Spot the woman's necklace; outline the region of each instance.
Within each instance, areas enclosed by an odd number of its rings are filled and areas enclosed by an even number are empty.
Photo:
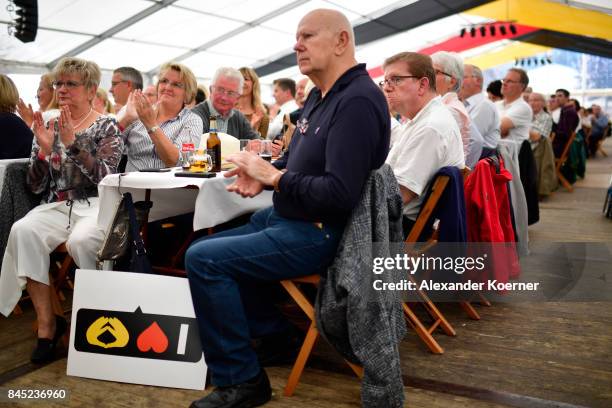
[[[74,125],[73,124],[73,129],[77,129],[81,126],[91,113],[93,110],[94,109],[90,107],[90,109],[87,113],[78,124]]]

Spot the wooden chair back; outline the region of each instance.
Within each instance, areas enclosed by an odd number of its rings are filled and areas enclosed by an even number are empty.
[[[563,175],[561,171],[562,166],[567,160],[569,155],[569,151],[573,143],[576,136],[576,132],[572,132],[565,145],[563,149],[562,153],[560,157],[555,159],[555,171],[560,182],[569,192],[573,192],[573,186],[569,182]],[[554,139],[551,137],[551,141]]]

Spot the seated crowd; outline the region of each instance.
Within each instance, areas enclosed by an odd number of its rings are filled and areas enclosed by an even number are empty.
[[[66,57],[48,74],[42,75],[37,95],[39,107],[36,111],[21,100],[10,78],[0,74],[0,124],[12,136],[0,138],[0,158],[30,157],[27,183],[31,191],[42,195],[42,202],[12,226],[0,273],[0,312],[8,317],[26,288],[32,300],[38,320],[38,343],[32,355],[32,362],[50,361],[67,322],[52,312],[49,287],[49,255],[63,242],[79,268],[96,269],[96,255],[105,233],[97,224],[97,184],[107,175],[118,171],[122,155],[126,156],[125,171],[178,166],[182,143],[198,144],[209,130],[211,117],[216,117],[217,130],[240,139],[271,139],[280,158],[271,164],[244,150],[227,158],[238,167],[224,175],[236,178],[226,189],[249,198],[268,188],[274,190],[274,206],[255,213],[247,224],[192,242],[185,261],[204,351],[216,391],[192,405],[198,407],[258,405],[270,400],[270,386],[250,339],[265,338],[281,343],[293,330],[265,298],[248,296],[270,281],[324,272],[334,257],[345,226],[372,171],[389,164],[399,185],[405,237],[413,226],[434,177],[444,166],[469,171],[482,159],[495,155],[501,140],[530,144],[536,158],[547,143],[558,159],[572,134],[581,131],[591,156],[608,129],[608,118],[596,104],[589,115],[561,88],[548,101],[537,91],[524,96],[529,80],[525,70],[510,68],[503,79],[484,88],[482,71],[453,52],[438,52],[431,56],[401,51],[383,61],[384,78],[376,88],[364,67],[356,61],[353,29],[343,14],[319,9],[305,15],[297,28],[295,49],[300,70],[306,77],[297,82],[283,77],[274,81],[273,94],[277,109],[269,109],[262,103],[259,80],[253,68],[218,67],[207,90],[199,88],[193,72],[182,63],[168,62],[161,66],[156,84],[144,87],[142,74],[132,67],[119,67],[113,72],[110,91],[114,106],[100,87],[101,71],[95,62]],[[291,141],[283,136],[284,124],[294,123]]]

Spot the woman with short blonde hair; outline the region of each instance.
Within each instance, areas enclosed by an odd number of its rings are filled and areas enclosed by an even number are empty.
[[[33,193],[42,195],[42,203],[12,225],[0,271],[0,313],[9,316],[25,288],[30,295],[38,320],[38,343],[31,357],[33,363],[49,362],[54,356],[57,343],[68,327],[63,316],[54,316],[49,286],[50,253],[63,243],[78,266],[83,269],[96,269],[96,254],[105,233],[97,227],[97,184],[108,174],[115,172],[121,156],[123,144],[116,119],[94,112],[92,105],[100,79],[100,70],[95,63],[77,58],[63,58],[53,72],[53,83],[60,109],[59,118],[45,122],[41,112],[34,112],[33,130],[35,139],[32,144],[26,185]]]
[[[188,67],[183,64],[173,61],[162,64],[160,68],[159,75],[160,79],[168,70],[175,70],[179,75],[180,79],[184,84],[185,95],[185,99],[184,104],[190,104],[194,100],[197,90],[198,85],[194,74]],[[158,86],[159,88],[159,81]]]
[[[146,168],[160,168],[178,166],[179,153],[183,143],[193,143],[199,146],[203,125],[199,116],[192,112],[188,105],[195,97],[197,86],[195,76],[189,68],[182,64],[175,62],[169,62],[162,65],[159,72],[157,85],[158,99],[156,104],[152,105],[140,90],[133,91],[129,96],[125,115],[120,121],[127,147],[127,160],[126,171],[137,171]]]

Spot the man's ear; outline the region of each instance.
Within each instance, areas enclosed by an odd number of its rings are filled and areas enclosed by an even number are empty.
[[[338,55],[342,55],[349,45],[350,41],[348,32],[345,30],[341,30],[336,37],[336,41],[335,54]]]

